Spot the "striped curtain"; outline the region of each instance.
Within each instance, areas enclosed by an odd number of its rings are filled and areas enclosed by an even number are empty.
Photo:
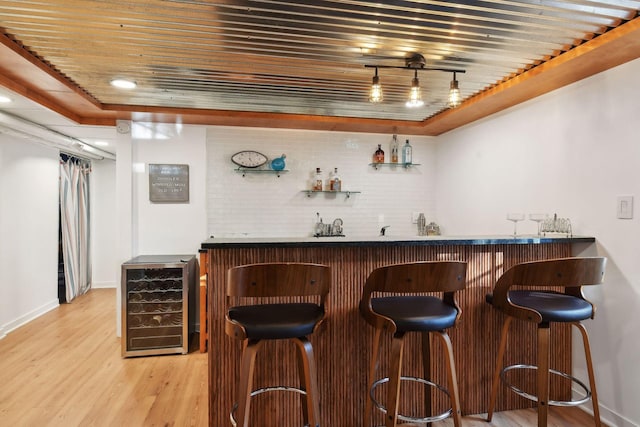
[[[79,159],[61,154],[60,171],[60,196],[62,247],[65,278],[66,302],[70,302],[78,296],[84,294],[90,289],[91,283],[90,223],[89,190],[89,178],[91,170],[91,165],[89,161]]]

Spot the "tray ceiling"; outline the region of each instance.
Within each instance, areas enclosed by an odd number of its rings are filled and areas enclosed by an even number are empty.
[[[429,1],[275,1],[115,0],[15,1],[0,1],[0,25],[4,32],[1,55],[0,83],[82,123],[113,123],[118,118],[248,125],[264,125],[361,130],[397,127],[409,133],[438,134],[515,103],[640,56],[638,13],[640,1],[627,0],[519,1],[494,0],[465,2]],[[452,111],[446,104],[452,73],[422,70],[419,74],[425,106],[411,109],[404,106],[413,71],[381,67],[378,71],[384,90],[384,103],[370,104],[367,97],[374,70],[364,65],[405,66],[405,58],[417,52],[426,58],[426,67],[465,70],[457,76],[465,103]],[[129,91],[115,89],[108,83],[115,78],[133,79],[139,87]],[[607,50],[609,56],[589,57],[593,47]],[[565,66],[553,76],[551,60]],[[536,81],[537,73],[551,71],[546,81]],[[522,83],[529,92],[519,94],[512,86]],[[504,89],[512,90],[503,101],[497,94]]]

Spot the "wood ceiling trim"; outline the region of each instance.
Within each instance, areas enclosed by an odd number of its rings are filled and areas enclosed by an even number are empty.
[[[502,82],[476,95],[454,110],[447,110],[422,122],[288,114],[213,110],[198,110],[130,105],[101,104],[5,34],[0,39],[0,84],[80,124],[103,125],[114,126],[116,119],[124,119],[208,125],[244,126],[340,131],[413,134],[436,136],[584,78],[640,57],[640,16],[584,43],[511,79]]]
[[[486,90],[467,100],[457,109],[445,111],[424,121],[425,134],[435,136],[465,125],[559,88],[640,57],[640,16],[633,20],[576,47],[515,77]]]
[[[87,124],[94,124],[115,125],[115,115],[111,112],[102,110],[100,103],[36,56],[5,34],[1,34],[0,39],[0,84],[17,93],[78,123]]]

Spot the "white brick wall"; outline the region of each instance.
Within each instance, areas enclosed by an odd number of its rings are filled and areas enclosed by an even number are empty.
[[[345,234],[350,237],[364,237],[377,235],[381,226],[389,224],[388,235],[417,235],[416,225],[411,223],[411,212],[424,212],[428,222],[435,221],[435,168],[436,146],[433,138],[427,137],[409,137],[413,150],[413,161],[421,165],[406,169],[401,167],[386,167],[376,170],[369,165],[377,144],[381,144],[389,160],[391,139],[392,135],[254,128],[210,127],[207,134],[207,211],[208,233],[217,237],[263,236],[274,237],[299,237],[312,235],[317,211],[326,223],[338,217],[343,218]],[[286,153],[286,172],[279,177],[269,174],[248,174],[244,177],[235,171],[236,167],[229,159],[234,153],[243,150],[257,150],[272,159]],[[321,167],[326,180],[330,171],[337,167],[342,180],[343,190],[362,191],[348,198],[343,194],[314,194],[309,198],[303,191],[309,188],[316,167]],[[407,137],[398,134],[401,146]]]

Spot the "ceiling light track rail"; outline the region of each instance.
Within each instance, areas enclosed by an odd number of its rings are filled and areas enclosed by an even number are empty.
[[[409,65],[403,66],[379,65],[364,64],[364,68],[387,69],[396,69],[422,71],[435,71],[455,73],[466,73],[466,71],[462,69],[443,68],[425,67],[414,67]]]

